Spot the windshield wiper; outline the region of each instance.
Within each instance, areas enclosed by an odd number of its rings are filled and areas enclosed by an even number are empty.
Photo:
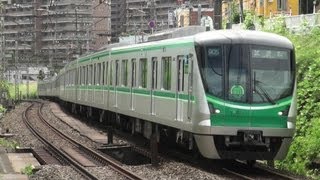
[[[254,80],[254,90],[256,90],[255,86],[256,87],[258,87],[260,91],[261,91],[263,96],[268,100],[268,102],[274,105],[277,103],[270,97],[270,96],[264,88],[259,84],[263,83],[257,80]],[[261,97],[261,93],[259,91],[255,91],[260,95]]]

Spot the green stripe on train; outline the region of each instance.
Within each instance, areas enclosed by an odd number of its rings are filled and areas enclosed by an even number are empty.
[[[248,104],[225,101],[221,99],[214,97],[210,95],[207,95],[207,101],[216,109],[220,111],[220,113],[211,114],[210,118],[212,126],[218,126],[241,127],[255,127],[278,128],[287,128],[287,117],[278,115],[279,112],[289,110],[292,101],[292,97],[285,98],[278,101],[273,105],[267,103],[261,104]]]
[[[76,90],[77,87],[80,90],[96,90],[105,91],[109,90],[111,91],[115,91],[115,87],[113,86],[95,86],[89,85],[91,86],[68,86],[67,85],[66,90]],[[161,91],[155,90],[154,92],[153,90],[153,95],[157,97],[167,98],[172,99],[176,99],[177,95],[175,92],[165,91]],[[151,92],[150,90],[144,89],[138,89],[134,88],[133,91],[134,94],[150,96]],[[194,96],[190,96],[187,94],[178,94],[179,99],[183,100],[187,100],[194,101],[195,99],[195,97]],[[122,87],[118,87],[116,88],[117,92],[127,93],[127,94],[131,93],[131,89],[130,88]]]
[[[186,40],[177,42],[173,41],[174,42],[169,42],[160,44],[156,44],[147,46],[138,47],[128,48],[111,51],[111,55],[116,55],[135,52],[140,52],[141,50],[145,51],[160,50],[158,49],[169,48],[177,48],[190,46],[190,47],[194,46],[194,41],[190,39],[191,40]],[[110,55],[110,51],[102,51],[104,52],[97,53],[90,56],[84,57],[79,59],[79,60],[72,62],[72,65],[76,65],[77,63],[75,62],[82,63],[91,60],[97,61],[97,57],[98,58]]]

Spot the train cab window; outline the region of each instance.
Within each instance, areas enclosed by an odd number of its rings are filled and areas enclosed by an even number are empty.
[[[119,60],[117,60],[115,66],[116,66],[115,69],[115,74],[116,72],[115,79],[115,85],[118,86],[120,85],[120,78],[119,77],[120,73],[120,69],[119,65],[120,67]]]
[[[96,83],[94,84],[98,85],[101,85],[101,81],[100,83],[101,79],[101,63],[97,63],[96,66],[97,66],[96,71]]]
[[[162,57],[162,88],[165,90],[170,90],[171,88],[171,67],[172,69],[171,60],[173,58],[169,57]]]
[[[158,79],[157,81],[158,77],[158,64],[157,57],[153,57],[152,60],[152,84],[151,82],[152,86],[152,89],[157,89],[157,85]]]
[[[122,74],[122,84],[123,86],[127,86],[128,84],[128,60],[122,60],[122,72],[121,70]]]
[[[131,80],[131,87],[136,87],[136,59],[132,59],[131,74],[132,79]]]
[[[224,70],[223,72],[224,66],[224,55],[223,48],[220,46],[210,46],[205,49],[206,59],[204,66],[204,79],[207,85],[207,89],[209,93],[217,97],[222,98],[224,97],[223,88],[224,90],[224,79],[223,81],[224,75]]]
[[[140,73],[140,77],[139,86],[143,88],[146,88],[147,86],[147,59],[145,58],[141,59],[140,60],[140,70],[139,68]]]

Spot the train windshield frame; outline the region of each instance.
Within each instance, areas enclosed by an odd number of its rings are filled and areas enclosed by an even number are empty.
[[[232,44],[214,45],[201,46],[198,50],[200,62],[201,73],[206,93],[221,99],[234,102],[247,103],[269,103],[274,104],[279,100],[292,95],[294,87],[295,75],[295,63],[293,50],[279,47],[275,47],[263,45],[243,44]]]

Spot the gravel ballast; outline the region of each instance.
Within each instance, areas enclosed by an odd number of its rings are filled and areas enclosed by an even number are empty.
[[[130,170],[145,179],[212,179],[216,180],[221,179],[229,179],[219,175],[210,173],[186,163],[165,159],[156,167],[154,167],[149,164],[134,166],[123,165],[125,168]],[[31,134],[22,121],[22,113],[31,103],[22,103],[17,105],[15,109],[7,113],[4,118],[0,120],[0,126],[3,130],[8,128],[10,132],[16,134],[14,137],[10,138],[10,140],[14,140],[18,142],[21,147],[42,147],[42,144]],[[41,169],[29,178],[32,179],[83,179],[82,177],[68,166],[46,165],[39,168]],[[80,135],[80,133],[71,128],[67,125],[56,118],[54,116],[49,108],[50,106],[46,103],[42,111],[44,116],[48,119],[53,126],[58,127],[62,131],[68,134],[76,140],[82,142],[86,145],[93,148],[99,146],[99,145]],[[91,167],[89,170],[95,174],[100,179],[124,179],[122,176],[116,173],[108,167]],[[119,138],[119,142],[126,143],[124,139]]]

